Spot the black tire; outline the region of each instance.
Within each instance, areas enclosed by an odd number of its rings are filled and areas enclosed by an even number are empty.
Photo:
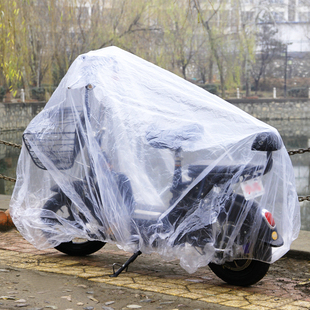
[[[54,248],[65,254],[72,256],[84,256],[89,255],[96,252],[102,248],[105,244],[105,242],[97,241],[92,241],[84,239],[82,242],[77,242],[74,240],[67,242],[61,243]],[[45,215],[45,210],[51,211],[56,213],[63,208],[66,208],[67,213],[66,220],[74,222],[74,217],[70,209],[70,202],[66,196],[62,193],[58,193],[53,196],[47,201],[42,209],[41,220],[46,224],[53,226],[61,223],[55,218],[51,218]],[[49,238],[51,237],[51,233],[46,231],[42,232]]]
[[[105,242],[97,241],[92,241],[86,240],[88,241],[80,242],[73,242],[75,241],[66,242],[62,243],[54,248],[61,252],[71,256],[84,256],[89,255],[101,249],[105,244]]]
[[[60,210],[65,207],[68,213],[65,218],[69,221],[73,221],[75,219],[74,218],[70,209],[70,203],[65,195],[61,193],[58,193],[53,196],[49,198],[45,204],[42,209],[41,216],[41,220],[45,223],[51,225],[62,224],[54,217],[50,217],[48,213],[45,211],[53,211],[51,212],[56,213]]]
[[[235,260],[231,262],[227,262],[223,265],[219,265],[212,263],[209,264],[210,269],[221,279],[229,284],[239,286],[249,286],[254,284],[261,280],[267,273],[269,268],[270,264],[263,262],[255,260],[249,259],[242,259],[240,260]]]

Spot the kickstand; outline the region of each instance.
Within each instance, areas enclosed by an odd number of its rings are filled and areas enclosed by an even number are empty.
[[[140,255],[143,253],[140,251],[139,251],[135,253],[115,272],[115,268],[114,268],[116,265],[121,266],[117,263],[113,264],[113,274],[108,276],[111,277],[117,277],[120,273],[126,269],[126,271],[128,270],[128,266]]]

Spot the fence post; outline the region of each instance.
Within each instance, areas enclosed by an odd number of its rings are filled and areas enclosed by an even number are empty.
[[[308,89],[308,97],[310,100],[310,86]]]
[[[21,89],[21,102],[23,102],[24,104],[25,100],[25,93],[24,89]]]
[[[276,96],[276,88],[274,86],[273,91],[273,97],[275,100]]]
[[[237,89],[237,99],[241,98],[240,97],[240,92],[238,87]],[[310,87],[309,90],[310,92]]]

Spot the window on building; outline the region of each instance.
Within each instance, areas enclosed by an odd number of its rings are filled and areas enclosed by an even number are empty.
[[[276,22],[281,22],[285,21],[284,16],[284,12],[271,12],[273,17]]]
[[[288,20],[291,21],[295,21],[296,6],[295,3],[291,3],[290,5],[289,3],[288,10]]]
[[[242,22],[245,23],[246,23],[253,20],[254,18],[254,12],[250,11],[243,11],[241,14]]]
[[[284,0],[270,0],[268,1],[272,4],[284,4]]]
[[[304,22],[310,22],[310,12],[300,12],[299,11],[298,16],[299,21]]]

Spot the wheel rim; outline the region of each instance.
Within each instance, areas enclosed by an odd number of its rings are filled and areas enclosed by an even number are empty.
[[[76,245],[83,244],[89,241],[88,239],[84,238],[78,238],[78,237],[71,240],[72,244]]]
[[[235,260],[231,262],[226,262],[223,266],[223,268],[228,269],[232,271],[239,272],[248,268],[252,261],[253,260],[247,260],[241,259],[243,260]]]

